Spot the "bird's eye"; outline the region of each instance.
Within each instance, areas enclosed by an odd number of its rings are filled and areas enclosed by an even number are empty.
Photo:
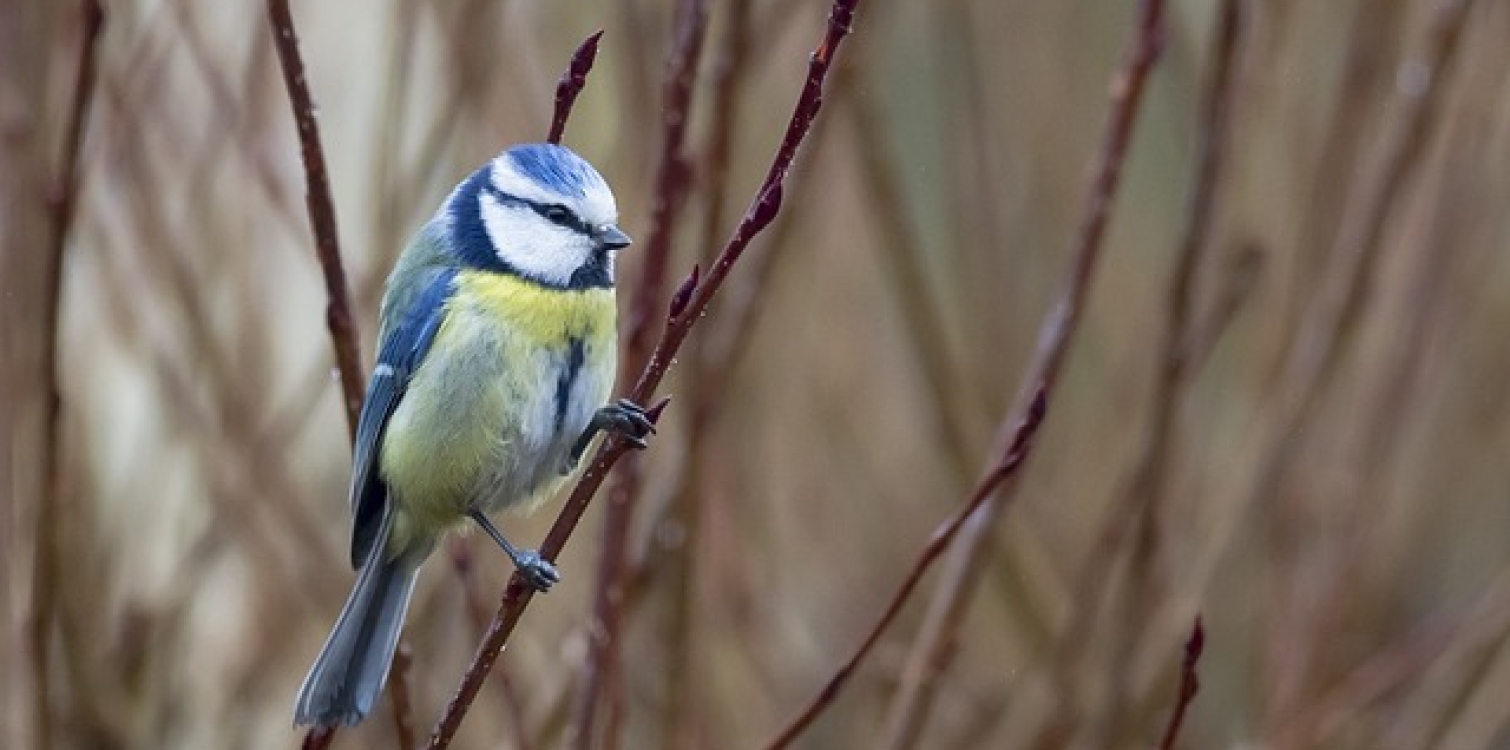
[[[559,204],[553,204],[544,207],[542,211],[543,216],[553,223],[564,225],[569,225],[572,221],[574,217],[569,208]]]

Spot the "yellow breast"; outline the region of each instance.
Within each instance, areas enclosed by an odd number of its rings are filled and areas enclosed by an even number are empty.
[[[457,277],[458,289],[452,302],[473,305],[486,317],[496,319],[534,344],[548,348],[566,346],[571,339],[595,340],[600,336],[613,336],[616,310],[614,294],[611,289],[560,290],[550,289],[509,275],[466,270]]]

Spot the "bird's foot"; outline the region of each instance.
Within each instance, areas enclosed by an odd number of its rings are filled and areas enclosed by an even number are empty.
[[[541,556],[536,550],[524,549],[517,552],[513,559],[514,564],[525,583],[534,590],[542,593],[548,591],[553,585],[561,580],[560,573],[552,563]]]
[[[577,467],[594,437],[600,432],[612,433],[621,436],[632,448],[641,449],[648,447],[646,439],[657,430],[647,409],[627,399],[619,399],[613,403],[598,409],[559,469],[563,476],[572,473]]]
[[[476,522],[508,556],[527,585],[537,592],[545,592],[554,584],[560,581],[561,577],[556,567],[536,550],[520,548],[509,542],[485,514],[480,510],[475,508],[468,511],[468,516]]]
[[[642,449],[648,447],[646,439],[656,431],[655,425],[645,408],[627,399],[619,399],[614,403],[600,408],[593,417],[593,423],[597,429],[618,435],[635,448]]]

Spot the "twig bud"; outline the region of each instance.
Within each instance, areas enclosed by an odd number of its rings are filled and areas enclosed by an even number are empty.
[[[694,264],[690,273],[679,286],[672,296],[669,305],[669,317],[673,319],[680,317],[685,310],[697,288],[700,280],[700,268],[699,264]]]

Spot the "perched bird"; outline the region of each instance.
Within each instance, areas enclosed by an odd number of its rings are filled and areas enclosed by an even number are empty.
[[[354,517],[350,562],[359,571],[353,590],[299,692],[295,708],[295,724],[355,724],[371,711],[386,679],[419,568],[447,532],[473,522],[490,534],[533,588],[544,590],[559,579],[556,569],[536,552],[513,546],[486,515],[502,509],[531,510],[547,498],[574,469],[596,432],[613,430],[640,447],[653,426],[643,410],[626,400],[607,405],[616,363],[615,255],[631,241],[617,226],[616,200],[599,172],[573,152],[555,144],[527,144],[508,149],[460,183],[403,252],[389,278],[382,303],[378,355],[360,417],[350,493]]]

